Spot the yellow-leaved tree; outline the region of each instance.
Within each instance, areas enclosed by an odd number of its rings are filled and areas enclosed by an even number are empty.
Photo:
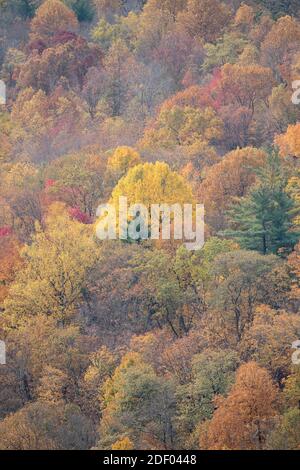
[[[129,170],[127,174],[119,182],[112,192],[111,201],[114,204],[118,205],[120,196],[124,196],[128,198],[128,204],[142,203],[148,206],[151,204],[172,204],[177,203],[181,204],[193,202],[193,196],[192,191],[189,185],[181,175],[171,170],[167,163],[161,162],[151,163],[140,164]]]
[[[151,126],[145,129],[143,137],[139,143],[140,148],[148,154],[153,156],[167,151],[171,152],[171,157],[172,163],[178,166],[182,166],[191,160],[196,168],[212,164],[218,159],[217,155],[212,144],[222,139],[223,135],[223,123],[213,108],[209,107],[201,108],[196,108],[189,106],[170,106],[167,101],[161,108],[157,118]],[[177,162],[176,154],[178,151],[180,155],[179,162]]]
[[[97,250],[91,227],[70,219],[65,213],[61,204],[57,203],[50,207],[50,213],[47,217],[45,231],[38,226],[31,245],[26,245],[21,252],[25,267],[19,272],[15,281],[12,285],[4,305],[5,317],[9,322],[18,323],[32,315],[42,314],[55,317],[64,324],[68,318],[74,314],[82,298],[85,287],[86,275],[96,261],[97,255]]]
[[[126,146],[121,146],[116,148],[113,154],[109,157],[107,165],[107,171],[109,179],[116,185],[117,181],[127,173],[129,169],[141,163],[141,158],[139,153],[134,149],[130,147]]]
[[[115,370],[114,374],[105,383],[102,388],[103,395],[102,402],[102,415],[100,423],[100,435],[99,448],[124,449],[125,445],[130,443],[136,448],[169,448],[172,441],[172,420],[174,415],[173,384],[165,377],[159,377],[152,366],[145,362],[139,353],[129,352],[123,356],[121,363]]]
[[[120,439],[113,444],[112,446],[112,450],[132,450],[134,447],[132,441],[127,437],[123,437],[125,438]]]
[[[137,165],[129,170],[127,174],[119,180],[113,191],[109,202],[115,207],[115,210],[118,221],[120,213],[119,209],[120,198],[127,198],[127,203],[128,207],[132,205],[143,204],[147,210],[146,214],[139,209],[136,213],[140,212],[138,218],[141,221],[140,232],[136,226],[137,233],[134,239],[139,239],[148,238],[148,236],[139,236],[146,227],[150,225],[150,220],[152,216],[151,205],[155,204],[161,206],[165,204],[171,206],[176,205],[182,209],[184,204],[192,204],[194,200],[191,187],[181,175],[171,170],[167,163],[160,162],[154,163],[146,163]],[[97,232],[102,229],[106,222],[111,222],[110,213],[105,220],[101,216],[97,225]],[[117,224],[119,233],[123,232],[125,220]],[[127,221],[133,221],[134,217],[132,213],[128,212]],[[170,221],[172,224],[174,214],[170,213]],[[128,235],[128,239],[132,239],[129,228]],[[123,234],[120,238],[124,238]],[[144,225],[142,230],[141,225]]]
[[[293,125],[289,125],[286,133],[279,135],[275,138],[275,142],[279,147],[281,156],[286,158],[287,157],[293,157],[296,161],[300,156],[300,123]]]

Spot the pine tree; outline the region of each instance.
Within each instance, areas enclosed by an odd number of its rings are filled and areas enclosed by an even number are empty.
[[[257,183],[253,189],[249,192],[248,196],[238,199],[228,213],[229,218],[232,229],[225,232],[224,234],[237,239],[242,248],[256,250],[264,254],[273,253],[277,253],[279,249],[291,250],[299,239],[300,233],[293,229],[293,225],[292,220],[296,213],[299,209],[293,200],[286,191],[287,180],[281,166],[280,160],[277,154],[271,153],[268,158],[266,166],[256,171],[257,177]]]
[[[283,16],[286,14],[293,14],[293,12],[297,11],[298,7],[298,0],[255,0],[258,5],[267,8],[271,12],[273,17],[276,18]]]

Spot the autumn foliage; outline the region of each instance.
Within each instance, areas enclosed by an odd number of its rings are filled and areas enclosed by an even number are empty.
[[[300,107],[292,98],[300,77],[300,1],[246,0],[0,0],[0,80],[6,84],[6,100],[0,99],[0,337],[6,346],[6,364],[0,364],[0,450],[101,450],[121,452],[133,450],[163,451],[188,450],[300,450],[300,371],[299,367],[300,309]],[[201,249],[188,250],[184,240],[173,240],[175,218],[170,214],[170,241],[159,230],[155,240],[148,238],[151,204],[204,204],[205,242]],[[118,215],[120,197],[126,197],[128,204],[145,204],[145,235],[106,240],[98,239],[99,208],[114,206]]]

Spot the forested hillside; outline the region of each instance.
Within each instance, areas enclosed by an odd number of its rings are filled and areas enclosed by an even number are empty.
[[[0,364],[0,449],[23,450],[49,449],[170,450],[177,449],[240,450],[300,449],[300,3],[295,0],[0,0],[0,78],[7,89],[0,102],[0,339],[6,346],[6,363]],[[97,206],[109,202],[113,204],[123,195],[133,204],[197,202],[205,207],[205,243],[202,249],[190,251],[178,240],[99,240],[96,235]]]

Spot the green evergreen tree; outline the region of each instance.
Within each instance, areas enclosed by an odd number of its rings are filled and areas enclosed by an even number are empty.
[[[73,10],[77,17],[78,21],[83,22],[91,22],[93,19],[95,13],[94,9],[93,2],[92,0],[64,0],[64,2],[67,6]]]
[[[274,18],[278,18],[287,14],[291,14],[295,15],[299,6],[298,0],[255,0],[255,1],[258,5],[263,7],[269,10],[272,14]]]
[[[291,250],[299,239],[300,233],[296,231],[292,221],[299,208],[297,208],[293,200],[286,191],[287,179],[282,169],[280,159],[276,153],[271,153],[265,167],[256,171],[257,177],[257,183],[253,189],[249,192],[248,196],[238,199],[228,213],[231,229],[223,233],[223,235],[236,238],[242,248],[259,251],[264,254],[277,253],[279,249]]]
[[[0,6],[1,20],[3,14],[3,18],[7,21],[11,20],[12,21],[16,19],[16,17],[20,17],[24,19],[32,18],[34,15],[36,10],[41,4],[43,0],[0,0]]]

